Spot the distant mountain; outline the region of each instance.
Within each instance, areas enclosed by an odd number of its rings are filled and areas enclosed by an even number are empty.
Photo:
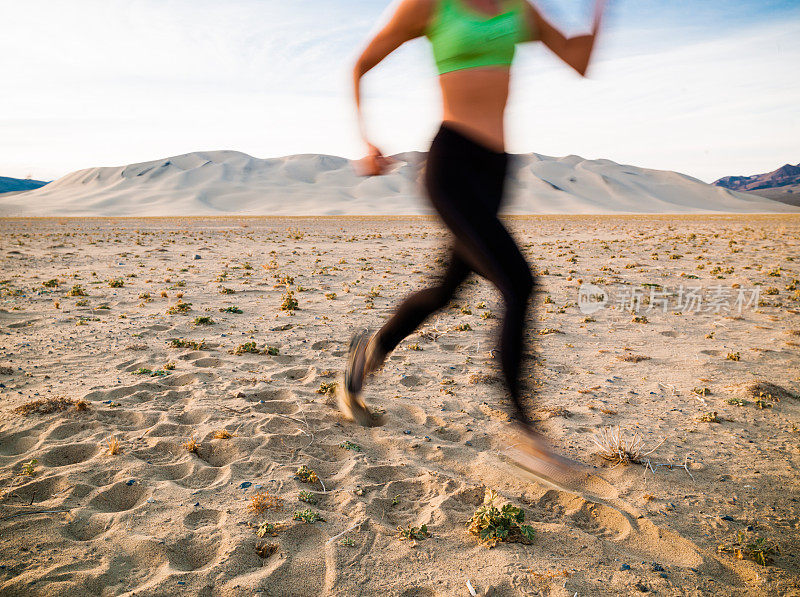
[[[350,160],[332,155],[302,154],[261,160],[236,151],[197,152],[128,166],[92,168],[69,174],[41,188],[23,193],[0,195],[0,216],[192,216],[221,215],[412,215],[433,213],[422,188],[425,152],[397,153],[387,175],[376,177],[359,177]],[[800,209],[760,197],[710,185],[684,174],[619,164],[609,160],[588,160],[574,155],[558,158],[533,153],[513,155],[510,163],[503,214],[692,214],[715,213],[800,213]]]
[[[48,184],[47,182],[28,179],[19,179],[7,177],[0,177],[0,193],[26,191],[36,189]]]
[[[800,205],[800,164],[796,165],[787,164],[772,172],[750,176],[725,176],[712,184],[737,191],[751,193],[792,205]]]

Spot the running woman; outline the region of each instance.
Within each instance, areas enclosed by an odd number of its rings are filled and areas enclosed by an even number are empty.
[[[528,0],[400,0],[390,20],[368,44],[354,67],[355,98],[360,132],[368,154],[359,164],[362,175],[383,175],[391,161],[367,138],[361,108],[360,80],[363,76],[403,43],[425,35],[431,43],[443,99],[443,120],[428,153],[423,182],[428,198],[453,236],[449,263],[438,284],[411,294],[400,303],[392,317],[375,333],[361,332],[352,339],[339,406],[345,414],[366,427],[377,423],[360,395],[367,377],[382,367],[387,355],[432,314],[446,306],[458,287],[473,271],[490,281],[501,292],[505,309],[499,337],[499,354],[506,387],[513,406],[514,462],[535,475],[561,485],[586,474],[586,468],[552,451],[536,431],[521,402],[525,392],[520,381],[526,313],[536,281],[521,251],[498,217],[510,155],[505,152],[504,117],[510,86],[510,70],[517,43],[541,41],[570,67],[585,77],[601,20],[605,0],[596,0],[591,34],[567,38],[547,21]]]

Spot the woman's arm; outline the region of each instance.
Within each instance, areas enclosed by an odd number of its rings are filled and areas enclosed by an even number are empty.
[[[365,127],[361,105],[361,80],[364,75],[405,42],[423,35],[432,13],[433,0],[400,0],[399,4],[390,20],[370,41],[356,62],[353,72],[354,91],[359,131],[362,139],[367,147],[368,155],[362,162],[362,169],[365,175],[381,174],[388,161],[374,145],[369,142]]]
[[[567,64],[577,71],[581,76],[585,76],[590,60],[601,21],[606,0],[596,0],[591,34],[566,38],[561,32],[548,22],[530,2],[526,2],[528,11],[529,22],[532,22],[539,39],[552,51]]]

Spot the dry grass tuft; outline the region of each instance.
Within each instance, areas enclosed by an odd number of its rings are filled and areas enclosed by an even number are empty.
[[[121,453],[121,443],[113,436],[107,439],[107,451],[109,455],[116,455]]]
[[[225,429],[221,429],[216,432],[215,433],[213,437],[216,439],[227,439],[232,438],[234,434],[231,433]]]
[[[638,432],[633,434],[631,438],[626,440],[623,436],[620,427],[615,428],[605,427],[591,440],[597,445],[599,449],[598,455],[602,458],[616,464],[614,465],[636,463],[641,462],[642,458],[653,452],[663,441],[647,452],[643,452],[643,440],[641,436]]]
[[[33,414],[47,414],[65,411],[72,407],[77,407],[73,399],[62,397],[55,397],[40,399],[29,402],[14,409],[14,413],[27,416]],[[86,410],[86,408],[78,408],[78,410]]]
[[[630,354],[626,354],[618,357],[619,360],[626,362],[638,363],[643,361],[650,360],[652,357],[642,355]]]
[[[264,491],[259,491],[251,497],[247,509],[250,512],[257,515],[265,512],[270,509],[281,510],[284,503],[282,499],[272,495],[268,492]]]
[[[196,441],[194,437],[192,437],[184,443],[182,445],[185,449],[191,453],[198,454],[199,456],[199,451],[202,445]]]
[[[716,411],[710,411],[705,413],[704,413],[699,417],[699,421],[703,422],[714,423],[719,423],[721,420]]]
[[[757,382],[749,384],[746,388],[746,392],[754,399],[764,399],[778,402],[789,398],[800,399],[800,396],[793,393],[779,385],[768,382]]]
[[[278,545],[273,543],[259,543],[256,547],[256,552],[260,557],[264,559],[268,558],[275,553],[278,549]]]
[[[75,402],[75,407],[74,407],[76,411],[81,412],[88,411],[90,407],[89,403],[85,400],[82,399]]]

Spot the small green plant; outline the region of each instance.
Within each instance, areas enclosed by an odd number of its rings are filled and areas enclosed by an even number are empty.
[[[737,350],[737,352],[729,352],[726,357],[726,360],[736,361],[740,361],[740,354]]]
[[[747,403],[748,402],[740,398],[730,398],[726,400],[727,404],[735,406],[740,407],[746,406]]]
[[[191,304],[193,303],[188,303],[179,301],[179,302],[173,305],[168,308],[166,313],[171,315],[178,314],[184,314],[188,313],[191,309]]]
[[[553,328],[544,328],[540,330],[539,330],[538,334],[541,335],[559,334],[563,334],[564,333],[560,330]]]
[[[89,303],[89,301],[85,299],[84,299],[76,302],[76,306],[87,306]]]
[[[489,319],[493,319],[495,317],[491,310],[488,310],[481,313],[480,317],[485,320]]]
[[[476,308],[481,309],[485,309],[486,307],[486,303],[483,301],[481,301],[476,304]]]
[[[278,348],[274,346],[268,346],[262,351],[265,353],[271,356],[275,356],[279,355],[279,348]]]
[[[332,293],[327,293],[325,294],[325,298],[329,300],[333,300],[335,299],[337,295],[335,292],[330,292]]]
[[[261,352],[257,347],[255,341],[242,344],[231,352],[236,355],[249,354],[260,354]]]
[[[230,295],[235,293],[235,290],[225,287],[221,287],[220,289],[220,293],[223,294]]]
[[[38,463],[38,460],[35,458],[23,464],[22,470],[22,474],[26,476],[35,476],[35,467]]]
[[[43,286],[47,288],[55,288],[59,286],[59,281],[56,279],[52,279],[42,283]]]
[[[319,513],[315,512],[309,508],[307,509],[294,512],[293,516],[293,520],[301,521],[307,524],[311,524],[317,521],[324,521],[324,519]]]
[[[260,525],[256,531],[256,535],[259,537],[270,536],[277,536],[278,532],[285,529],[283,523],[271,523],[265,521]]]
[[[634,323],[646,324],[649,323],[649,322],[646,316],[634,316],[631,321]]]
[[[108,286],[112,288],[119,288],[124,287],[124,283],[123,279],[119,278],[117,279],[113,279],[108,281]]]
[[[345,449],[360,452],[362,451],[362,448],[358,445],[348,440],[346,440],[340,444],[340,448],[341,447]]]
[[[211,325],[215,324],[215,323],[211,317],[207,316],[198,316],[193,321],[194,325]]]
[[[415,343],[410,345],[408,347],[409,350],[417,351],[421,351],[422,350],[418,343]]]
[[[319,394],[326,395],[334,395],[336,390],[337,384],[336,382],[321,382],[320,387],[315,391]]]
[[[391,504],[393,507],[399,505],[401,496],[398,493],[392,500]]]
[[[355,547],[356,545],[356,541],[351,538],[342,538],[339,542],[340,545],[350,547]]]
[[[298,496],[298,500],[312,505],[317,503],[317,499],[314,494],[308,491],[303,490],[299,492]]]
[[[715,411],[710,411],[701,415],[699,418],[700,422],[718,423],[720,422],[720,418],[718,417],[718,413]]]
[[[139,368],[133,372],[136,375],[148,375],[152,373],[152,370],[148,368],[140,367],[142,368]]]
[[[467,323],[463,323],[458,325],[453,329],[456,331],[468,331],[472,329],[470,325]]]
[[[84,290],[81,285],[75,284],[77,285],[73,285],[69,292],[68,291],[67,296],[86,296],[86,294]]]
[[[400,540],[423,540],[430,536],[430,533],[428,532],[427,525],[424,524],[419,527],[415,527],[410,525],[404,528],[400,526],[397,527],[397,535]]]
[[[460,312],[465,315],[471,315],[472,313],[471,309],[470,309],[469,305],[465,305],[460,308]]]
[[[204,340],[199,341],[201,342],[192,341],[184,339],[178,339],[174,338],[170,340],[170,346],[173,348],[190,348],[194,350],[202,350],[207,347]]]
[[[483,505],[476,510],[468,524],[469,532],[477,536],[487,547],[492,548],[502,541],[529,544],[534,540],[534,531],[532,527],[524,524],[524,512],[519,508],[507,503],[498,509],[494,503],[498,496],[493,490],[487,490]]]
[[[218,310],[221,312],[240,314],[244,312],[239,308],[235,306],[227,306],[229,307],[221,308]]]
[[[709,388],[703,387],[695,387],[697,388],[693,388],[692,392],[700,396],[707,396],[711,394],[711,390]]]
[[[290,312],[290,313],[297,309],[298,309],[298,301],[294,297],[294,291],[288,291],[284,298],[280,308],[284,311]]]
[[[295,474],[295,477],[302,481],[306,483],[313,484],[319,481],[319,479],[315,471],[309,468],[305,465],[302,465]]]
[[[748,535],[741,531],[738,531],[732,541],[722,544],[718,547],[718,551],[733,553],[738,559],[749,559],[763,566],[769,565],[772,561],[772,556],[780,552],[779,546],[773,542],[767,542],[766,538],[758,537],[751,539],[752,535]]]

